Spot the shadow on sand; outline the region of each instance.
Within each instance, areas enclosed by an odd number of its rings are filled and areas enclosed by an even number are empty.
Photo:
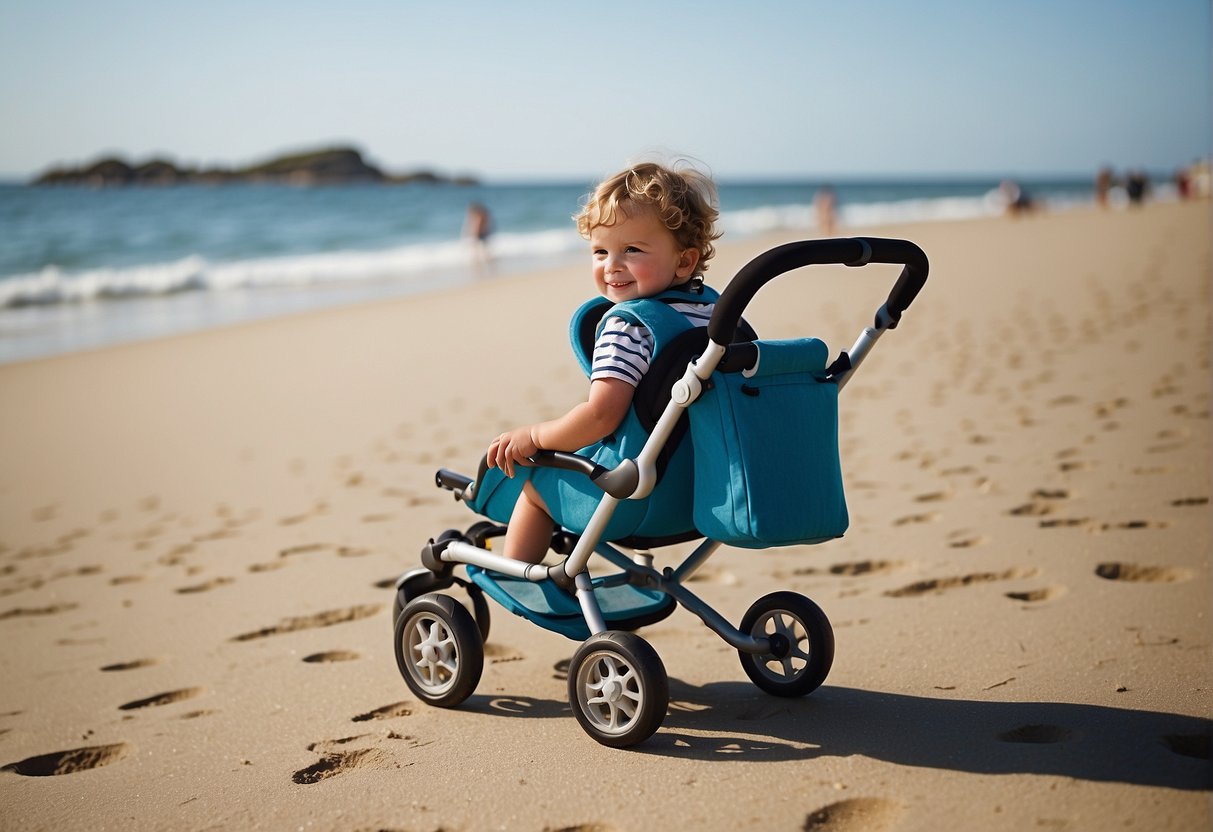
[[[900,765],[987,774],[1035,774],[1191,790],[1213,790],[1213,767],[1210,762],[1210,719],[1085,704],[1037,702],[990,702],[927,697],[825,686],[804,699],[784,699],[763,694],[747,682],[727,681],[696,687],[671,678],[670,707],[661,729],[634,752],[710,761],[744,759],[753,762],[798,760],[859,755]],[[522,697],[473,697],[464,706],[512,717],[573,719],[568,703]]]

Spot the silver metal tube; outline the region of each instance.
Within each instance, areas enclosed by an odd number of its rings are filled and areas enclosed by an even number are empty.
[[[570,576],[575,576],[584,571],[589,559],[602,536],[620,500],[604,493],[599,503],[573,551],[564,565],[565,572]]]
[[[721,615],[679,583],[668,579],[662,579],[659,588],[673,597],[678,603],[701,619],[705,625],[715,632],[729,645],[742,651],[759,655],[771,652],[770,643],[767,638],[756,638],[737,629]]]
[[[865,358],[877,340],[886,330],[868,327],[858,337],[848,354],[851,364],[851,368],[841,375],[837,381],[837,387],[841,390]]]
[[[689,363],[683,376],[673,384],[671,399],[667,404],[649,437],[636,459],[640,481],[630,499],[642,499],[650,494],[656,483],[656,467],[657,459],[667,442],[684,410],[699,397],[702,389],[702,380],[707,379],[719,364],[725,353],[726,347],[709,340],[704,352],[696,361]]]
[[[547,569],[541,565],[515,560],[483,550],[463,541],[451,541],[441,554],[441,561],[470,564],[514,577],[537,582],[547,577]]]
[[[588,627],[592,635],[596,635],[607,630],[602,614],[592,590],[591,580],[587,572],[579,572],[575,578],[576,594]]]
[[[673,571],[673,579],[680,582],[688,580],[702,565],[722,544],[717,541],[706,539]]]

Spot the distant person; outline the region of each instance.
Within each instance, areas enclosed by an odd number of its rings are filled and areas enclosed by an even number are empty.
[[[814,202],[816,213],[818,233],[822,237],[834,237],[836,229],[837,200],[835,193],[831,186],[825,185],[820,188],[815,195]]]
[[[1150,183],[1147,175],[1141,170],[1134,170],[1129,173],[1126,179],[1125,189],[1131,206],[1139,206],[1143,204],[1150,190]]]
[[[492,218],[486,206],[479,202],[471,202],[468,207],[463,233],[471,245],[473,271],[480,276],[492,270],[492,259],[488,244],[489,239],[493,231]]]
[[[1017,183],[1011,180],[1004,180],[999,187],[999,195],[1003,203],[1005,211],[1012,216],[1028,213],[1036,208],[1036,204],[1027,192]]]
[[[1210,159],[1196,159],[1187,169],[1190,197],[1200,199],[1208,199],[1213,193],[1213,170],[1211,170]]]
[[[1095,200],[1097,205],[1102,208],[1106,208],[1108,204],[1109,196],[1113,183],[1113,172],[1111,168],[1105,165],[1098,170],[1095,181]]]
[[[1174,183],[1177,195],[1180,200],[1187,200],[1191,195],[1191,181],[1189,172],[1187,168],[1178,168],[1174,174]]]

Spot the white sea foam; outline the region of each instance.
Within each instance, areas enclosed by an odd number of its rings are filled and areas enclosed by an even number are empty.
[[[0,308],[59,305],[194,292],[302,288],[377,283],[434,285],[434,275],[467,273],[469,261],[468,244],[460,238],[379,250],[351,250],[218,262],[196,255],[161,263],[68,272],[50,265],[37,272],[0,278]],[[918,221],[967,219],[998,214],[1004,207],[991,195],[845,204],[840,207],[840,224],[849,231],[878,225]],[[584,242],[573,230],[568,228],[520,233],[502,232],[492,236],[492,254],[504,271],[555,261],[583,251]],[[734,239],[773,231],[814,228],[816,217],[810,204],[789,204],[723,212],[720,223],[727,236]],[[1065,207],[1051,202],[1050,209]]]

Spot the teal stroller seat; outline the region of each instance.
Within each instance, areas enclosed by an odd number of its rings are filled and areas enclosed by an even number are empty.
[[[398,578],[393,619],[397,666],[413,694],[434,705],[453,708],[472,694],[481,676],[490,620],[485,595],[528,621],[581,643],[570,663],[568,682],[573,713],[584,730],[599,743],[620,747],[639,743],[658,729],[667,708],[668,682],[661,659],[634,630],[659,622],[682,605],[737,650],[746,675],[763,690],[778,696],[803,696],[823,684],[834,658],[833,632],[824,611],[804,595],[778,590],[757,600],[736,627],[686,588],[685,583],[721,545],[755,549],[820,543],[843,535],[848,524],[837,438],[837,396],[883,333],[894,328],[927,279],[928,259],[916,245],[900,240],[857,238],[791,243],[765,252],[741,270],[721,295],[701,284],[617,305],[598,297],[580,307],[569,328],[575,356],[588,376],[595,337],[609,316],[646,326],[654,337],[653,358],[623,422],[613,434],[575,453],[541,451],[511,479],[482,461],[474,479],[442,468],[435,481],[484,518],[464,531],[448,530],[422,546],[421,566]],[[829,363],[826,345],[814,338],[761,341],[741,316],[756,292],[777,276],[804,266],[827,263],[857,266],[883,262],[904,266],[888,298],[851,348]],[[559,562],[534,564],[512,561],[492,551],[492,540],[505,534],[517,496],[527,480],[539,491],[558,526],[550,545]],[[699,540],[678,566],[656,570],[652,549]],[[715,303],[706,326],[695,326],[670,303]],[[589,561],[595,554],[621,570],[592,576]],[[454,585],[465,590],[472,611],[444,592]]]

